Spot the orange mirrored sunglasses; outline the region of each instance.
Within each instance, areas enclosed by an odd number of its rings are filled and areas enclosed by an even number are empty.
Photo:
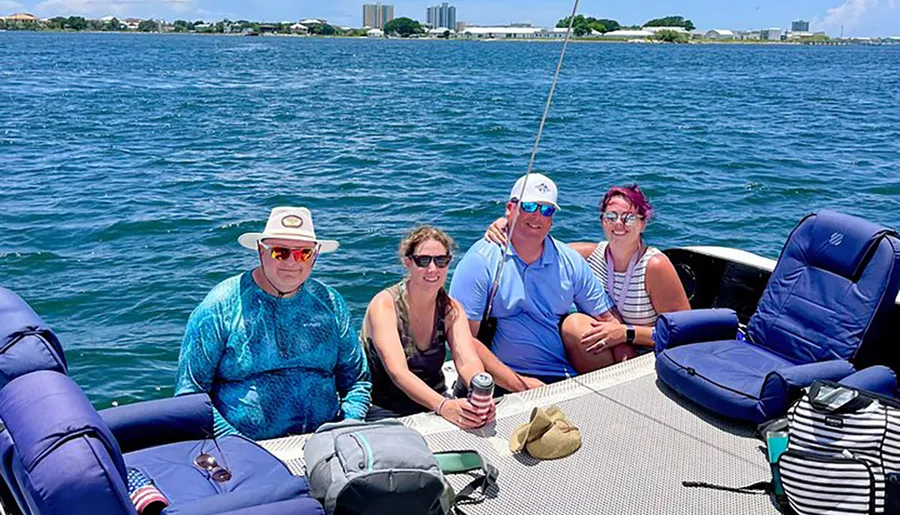
[[[282,261],[286,261],[292,256],[295,261],[300,262],[304,262],[308,261],[318,253],[319,247],[290,248],[281,246],[274,246],[259,242],[260,247],[267,251],[272,259]]]

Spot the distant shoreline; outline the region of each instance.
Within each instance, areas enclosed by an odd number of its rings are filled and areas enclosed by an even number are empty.
[[[269,33],[250,35],[242,33],[166,32],[120,31],[62,30],[53,29],[33,30],[16,30],[0,29],[0,33],[41,33],[64,34],[123,34],[149,36],[187,36],[210,37],[266,37],[309,39],[342,39],[384,41],[445,41],[523,43],[562,43],[564,38],[493,38],[489,39],[469,38],[441,38],[421,37],[417,38],[349,36],[345,35],[309,35],[274,33]],[[571,43],[583,43],[657,45],[745,45],[778,46],[890,46],[900,44],[888,41],[861,41],[836,39],[810,42],[797,41],[724,40],[711,40],[703,39],[680,42],[668,42],[656,40],[639,39],[587,38],[570,38]]]

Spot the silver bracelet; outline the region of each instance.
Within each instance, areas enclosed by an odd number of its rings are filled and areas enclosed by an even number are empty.
[[[441,416],[441,411],[444,405],[449,399],[445,397],[439,404],[437,408],[435,409],[435,413],[436,415]]]

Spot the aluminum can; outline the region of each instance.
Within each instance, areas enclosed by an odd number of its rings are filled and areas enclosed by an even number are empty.
[[[493,395],[495,386],[494,381],[491,375],[487,373],[479,373],[472,378],[469,393],[469,400],[478,413],[484,415],[489,411],[493,401]]]

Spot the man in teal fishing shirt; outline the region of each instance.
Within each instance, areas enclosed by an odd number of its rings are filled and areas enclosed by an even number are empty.
[[[350,322],[349,310],[343,298],[333,289],[309,277],[318,255],[336,251],[339,242],[316,238],[310,211],[306,208],[278,207],[273,209],[263,232],[242,234],[238,240],[243,247],[258,251],[260,266],[219,283],[191,314],[182,344],[175,389],[175,395],[203,392],[209,393],[215,408],[216,435],[237,431],[253,439],[264,439],[311,432],[324,423],[347,418],[363,420],[370,404],[371,385],[365,356]]]

